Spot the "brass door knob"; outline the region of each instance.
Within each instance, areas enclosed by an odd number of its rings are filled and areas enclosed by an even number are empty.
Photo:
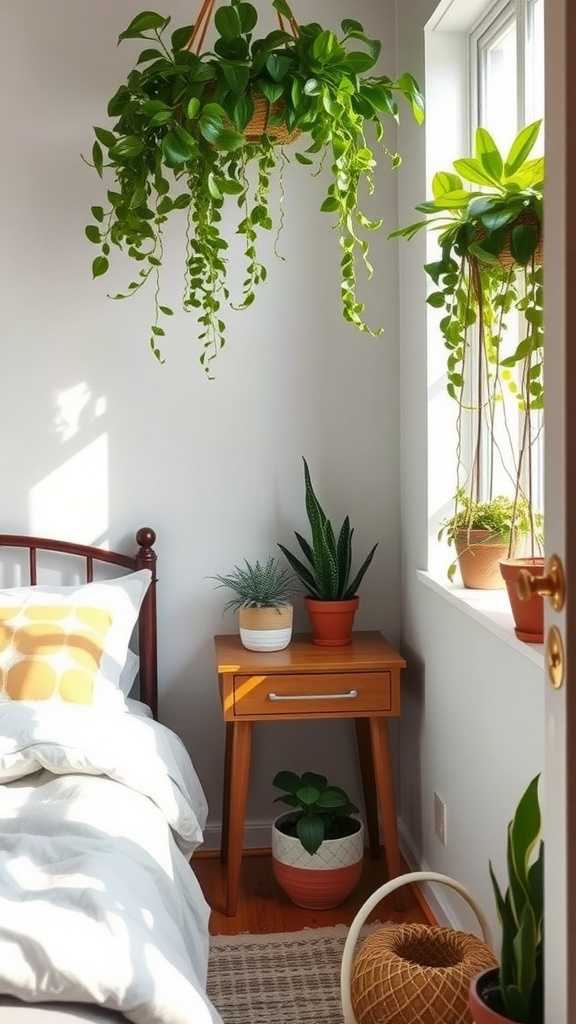
[[[527,570],[522,570],[519,574],[517,582],[517,591],[519,598],[523,601],[529,601],[535,596],[549,597],[554,610],[559,611],[564,607],[566,592],[565,576],[562,562],[558,556],[553,555],[549,561],[544,575],[534,575]]]

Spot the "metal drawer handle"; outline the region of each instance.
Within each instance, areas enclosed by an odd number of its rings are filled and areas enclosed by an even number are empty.
[[[279,695],[272,692],[268,694],[268,699],[272,702],[311,700],[352,700],[358,698],[358,691],[354,689],[347,692],[331,694],[314,694],[292,695]]]

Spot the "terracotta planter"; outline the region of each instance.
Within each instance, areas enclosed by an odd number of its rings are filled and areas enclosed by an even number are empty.
[[[359,603],[359,597],[346,601],[320,601],[307,597],[306,602],[312,625],[313,643],[320,646],[345,646],[351,642],[354,619]]]
[[[471,982],[469,998],[469,1005],[473,1020],[477,1024],[512,1024],[509,1018],[494,1010],[485,1002],[483,997],[489,990],[494,988],[498,979],[498,968],[491,968],[478,976]]]
[[[501,572],[505,581],[515,622],[515,633],[522,642],[539,644],[543,643],[544,633],[544,610],[542,596],[536,595],[528,601],[522,601],[518,595],[517,584],[519,574],[523,570],[527,570],[533,575],[544,575],[545,562],[543,558],[526,558],[506,559],[500,563]]]
[[[505,586],[500,570],[500,561],[506,558],[509,543],[489,530],[483,529],[461,530],[456,536],[455,543],[462,580],[465,587],[472,589],[501,589]]]
[[[277,608],[241,608],[239,612],[239,626],[241,641],[246,649],[254,651],[277,651],[285,649],[292,639],[293,609],[291,605],[285,605]]]
[[[364,848],[364,828],[362,822],[357,821],[358,829],[353,834],[340,839],[325,840],[315,855],[310,855],[303,847],[299,839],[286,835],[277,828],[279,822],[291,818],[289,813],[277,819],[272,828],[272,848],[274,876],[282,889],[297,906],[309,909],[329,909],[339,906],[356,888],[362,875]]]

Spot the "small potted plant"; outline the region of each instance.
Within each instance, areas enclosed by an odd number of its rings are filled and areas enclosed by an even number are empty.
[[[530,519],[526,502],[521,502],[516,510],[512,499],[500,495],[487,502],[475,502],[464,490],[460,490],[456,497],[454,513],[444,521],[438,535],[439,541],[444,538],[456,548],[457,560],[449,566],[448,577],[452,581],[458,564],[464,586],[473,589],[501,589],[504,585],[500,564],[508,555],[512,533],[512,522],[515,517],[515,535],[527,535],[530,529]]]
[[[275,777],[273,785],[283,791],[276,801],[287,805],[291,811],[280,816],[273,824],[272,841],[273,867],[275,877],[281,887],[296,905],[312,909],[329,909],[340,905],[355,889],[361,879],[364,849],[364,830],[362,822],[353,816],[358,811],[343,789],[328,784],[327,777],[308,771],[300,776],[290,771],[281,771]]]
[[[470,993],[470,1008],[475,1024],[504,1024],[509,1021],[524,1024],[542,1024],[544,1019],[543,1000],[543,845],[541,841],[541,817],[538,796],[538,776],[530,784],[522,797],[513,819],[508,828],[508,857],[509,887],[503,895],[491,864],[490,870],[502,932],[502,943],[500,967],[483,972],[472,983]]]
[[[232,609],[238,612],[240,637],[244,647],[253,651],[274,651],[286,649],[292,639],[293,610],[291,599],[294,593],[294,580],[289,571],[281,566],[277,560],[270,556],[264,565],[258,561],[252,566],[246,559],[244,568],[236,566],[230,575],[213,577],[220,587],[231,590],[235,595],[226,605],[224,610]]]
[[[351,642],[352,628],[359,601],[357,594],[360,584],[372,560],[378,544],[374,545],[355,576],[351,579],[353,530],[348,516],[344,520],[337,539],[331,523],[326,516],[314,492],[307,463],[304,458],[306,497],[306,507],[311,529],[312,538],[310,543],[296,531],[295,536],[309,564],[304,563],[280,543],[280,548],[307,591],[306,602],[312,625],[314,643],[321,646],[344,646]]]

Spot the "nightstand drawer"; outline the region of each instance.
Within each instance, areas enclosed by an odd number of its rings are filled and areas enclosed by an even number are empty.
[[[305,716],[339,714],[353,718],[356,712],[392,712],[391,676],[389,672],[349,673],[307,673],[298,674],[238,675],[234,677],[234,717],[298,715]]]

